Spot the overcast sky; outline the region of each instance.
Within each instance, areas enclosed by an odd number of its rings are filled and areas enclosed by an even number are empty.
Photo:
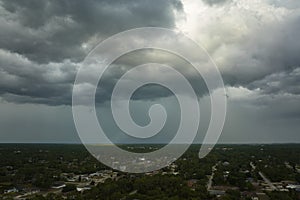
[[[226,121],[219,143],[261,143],[284,142],[300,142],[300,1],[296,0],[149,0],[142,1],[128,0],[25,0],[0,0],[0,142],[58,142],[67,143],[80,142],[73,121],[71,108],[73,83],[80,64],[90,50],[100,42],[112,35],[129,29],[148,26],[163,27],[181,31],[205,47],[217,65],[223,77],[228,98],[228,108]],[[111,90],[117,79],[127,70],[145,61],[170,62],[190,78],[200,98],[202,120],[196,142],[201,142],[209,119],[209,99],[204,85],[194,77],[189,65],[183,61],[160,51],[146,51],[133,53],[117,60],[111,70],[107,72],[97,96],[97,111],[102,117],[107,131],[116,142],[127,141],[111,119],[108,103]],[[153,102],[163,104],[171,116],[160,137],[152,138],[151,142],[167,142],[177,128],[178,120],[177,102],[169,91],[162,88],[150,87],[136,92],[132,106],[132,117],[140,124],[147,124],[147,109]]]

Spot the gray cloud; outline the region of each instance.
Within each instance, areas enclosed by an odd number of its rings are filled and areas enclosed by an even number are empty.
[[[190,83],[194,90],[196,94],[201,97],[208,92],[207,88],[204,81],[201,76],[198,72],[190,63],[174,54],[165,51],[148,49],[149,50],[142,50],[130,53],[123,56],[116,60],[113,64],[104,74],[100,81],[101,87],[98,91],[98,95],[97,96],[98,102],[109,100],[116,83],[121,77],[125,73],[129,70],[136,66],[141,65],[147,63],[158,63],[168,65],[174,68],[186,77]],[[157,98],[166,97],[173,95],[173,93],[165,88],[154,85],[148,85],[138,92],[132,97],[135,100],[153,100]],[[154,74],[144,74],[148,77],[151,76],[154,78],[157,76],[163,76],[164,79],[174,79],[168,74],[162,74],[158,71],[156,72],[151,72]],[[174,86],[179,83],[175,80],[174,80]]]
[[[221,70],[226,83],[233,86],[243,86],[252,89],[259,88],[263,90],[267,93],[272,93],[272,91],[276,93],[281,90],[287,92],[286,87],[295,87],[295,84],[300,81],[300,77],[290,73],[300,66],[300,59],[299,55],[300,47],[299,33],[300,29],[300,18],[297,16],[285,20],[285,21],[276,23],[269,26],[261,27],[257,30],[260,34],[251,35],[245,42],[236,44],[227,44],[230,46],[235,45],[234,49],[226,58],[226,62]],[[258,83],[267,83],[272,76],[274,78],[279,75],[278,80],[285,82],[277,86],[277,89],[271,90],[270,87],[261,85]],[[288,81],[283,78],[293,79],[293,81]],[[296,91],[289,91],[293,93]]]
[[[70,104],[72,87],[79,62],[89,48],[84,49],[84,45],[91,47],[98,41],[114,33],[130,28],[142,26],[152,26],[175,27],[174,9],[182,12],[182,4],[177,1],[137,2],[109,1],[45,1],[47,0],[27,2],[10,0],[10,1],[3,0],[0,5],[2,18],[1,19],[0,43],[1,47],[0,56],[0,93],[4,100],[21,103],[27,102],[48,104],[53,105]],[[257,26],[241,39],[230,34],[226,35],[226,27],[217,27],[217,22],[206,29],[210,32],[224,39],[209,51],[216,60],[226,52],[225,61],[222,65],[221,72],[227,85],[238,87],[242,86],[251,89],[259,88],[264,92],[269,94],[283,92],[298,94],[298,88],[295,84],[299,81],[299,76],[292,74],[300,62],[298,54],[300,47],[299,33],[300,29],[300,19],[298,15],[292,15],[284,19],[273,22],[263,26]],[[98,102],[103,102],[110,97],[113,86],[121,75],[133,66],[151,61],[160,63],[169,62],[184,74],[188,76],[195,89],[200,96],[206,93],[206,87],[194,70],[187,64],[171,56],[165,56],[164,53],[154,54],[150,53],[144,54],[135,54],[117,61],[112,69],[108,70],[97,95]],[[136,95],[136,99],[149,99],[168,96],[170,93],[154,89],[150,87],[144,93]],[[275,83],[275,79],[281,82],[277,85],[270,85],[271,80]],[[252,28],[246,20],[245,24]],[[274,1],[274,5],[281,6]],[[94,71],[90,71],[91,77]]]
[[[0,88],[1,126],[6,132],[0,135],[0,141],[67,141],[72,137],[75,142],[80,140],[72,134],[75,130],[70,107],[71,99],[72,86],[81,60],[96,43],[115,33],[132,28],[144,26],[159,26],[173,28],[177,27],[175,12],[183,12],[184,7],[179,0],[117,1],[103,0],[99,1],[91,0],[82,1],[76,0],[31,0],[27,1],[11,0],[0,0]],[[299,121],[300,117],[299,102],[300,90],[299,86],[300,78],[300,43],[299,34],[300,30],[299,3],[293,0],[282,1],[276,0],[266,0],[270,6],[265,8],[246,6],[251,8],[242,8],[245,1],[213,0],[202,0],[207,4],[200,4],[212,10],[207,23],[206,14],[201,13],[203,18],[197,19],[197,23],[206,25],[196,30],[196,35],[207,34],[209,51],[215,60],[220,63],[220,69],[227,86],[237,89],[238,93],[247,88],[252,95],[240,99],[229,93],[228,116],[221,142],[294,141],[299,141]],[[169,56],[161,52],[142,52],[118,59],[106,73],[97,92],[97,101],[101,104],[104,116],[108,108],[106,100],[110,97],[114,85],[120,76],[133,66],[147,62],[169,63],[189,78],[196,91],[201,97],[200,102],[205,101],[203,117],[209,118],[209,98],[205,95],[207,91],[203,82],[189,64],[175,57]],[[134,97],[133,116],[142,125],[147,119],[147,110],[152,100],[164,102],[171,112],[171,119],[176,113],[169,99],[170,92],[153,86],[141,89]],[[104,121],[110,130],[112,120],[106,118]],[[172,132],[175,128],[170,125],[165,132]],[[90,70],[89,75],[93,78],[94,71]],[[83,91],[88,89],[88,85],[83,85]],[[277,15],[277,13],[291,13],[286,15]],[[191,54],[197,53],[190,50],[185,50]],[[31,126],[36,123],[44,126]],[[223,5],[225,12],[220,13]],[[269,13],[273,9],[277,11]],[[117,128],[112,130],[118,132]],[[44,131],[44,135],[39,134]]]
[[[0,75],[0,93],[4,100],[20,103],[41,103],[55,105],[66,104],[70,103],[72,83],[74,79],[77,68],[77,65],[68,61],[59,64],[55,63],[41,64],[41,65],[31,61],[20,55],[2,50],[0,50],[0,58],[1,62]]]
[[[46,0],[34,1],[10,1],[2,0],[0,5],[0,93],[4,100],[20,103],[38,103],[54,105],[67,104],[71,104],[71,93],[72,85],[75,79],[75,74],[78,68],[78,64],[92,47],[98,42],[115,33],[132,28],[144,26],[161,26],[170,28],[174,26],[174,9],[178,12],[182,12],[182,4],[178,1],[167,1],[163,0],[147,1],[108,1],[104,0],[72,1],[68,0],[58,1],[50,1]],[[106,80],[105,87],[110,88],[111,80]]]
[[[55,62],[60,62],[65,59],[70,59],[76,61],[81,60],[85,55],[87,50],[83,48],[83,44],[88,42],[93,37],[98,37],[103,39],[112,34],[132,28],[146,26],[174,27],[174,9],[180,11],[182,8],[180,1],[166,1],[162,0],[148,1],[123,1],[119,0],[115,1],[103,0],[100,1],[94,0],[81,1],[77,0],[57,0],[53,1],[43,0],[24,1],[12,0],[2,0],[1,4],[0,43],[1,48],[21,54],[32,60],[40,63]]]
[[[232,0],[202,0],[202,1],[211,6],[214,5],[218,5],[223,4]]]
[[[290,94],[299,95],[300,93],[300,84],[299,86],[300,78],[300,69],[299,67],[292,70],[276,73],[269,75],[262,79],[257,81],[255,81],[248,86],[251,88],[260,88],[264,93],[269,94]]]
[[[300,8],[300,3],[299,1],[291,0],[283,0],[285,1],[279,0],[268,0],[268,2],[272,5],[276,6],[277,7],[285,7],[291,9]]]

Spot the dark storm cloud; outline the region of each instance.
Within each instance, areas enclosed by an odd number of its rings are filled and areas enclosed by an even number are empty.
[[[174,9],[182,12],[182,4],[178,1],[108,1],[94,1],[60,0],[48,1],[44,0],[32,1],[2,0],[0,7],[0,48],[0,94],[4,100],[20,103],[39,103],[53,105],[70,104],[72,87],[78,68],[78,64],[86,54],[89,49],[94,46],[96,42],[120,31],[135,27],[146,26],[153,26],[174,27],[175,23]],[[300,42],[299,38],[300,26],[300,18],[296,16],[287,18],[277,23],[271,23],[265,26],[261,26],[244,40],[236,40],[231,35],[228,44],[226,39],[214,48],[216,52],[221,48],[227,48],[228,55],[225,59],[227,63],[221,69],[225,84],[236,87],[241,86],[251,89],[259,88],[264,93],[268,94],[284,92],[295,94],[299,94],[299,89],[296,83],[300,81],[294,70],[300,66]],[[120,76],[133,66],[151,61],[161,63],[171,61],[181,72],[189,77],[190,82],[194,84],[196,92],[201,96],[207,92],[206,87],[195,72],[190,71],[191,67],[177,59],[171,57],[167,60],[160,54],[132,56],[115,64],[116,67],[108,71],[97,93],[98,102],[103,102],[110,98],[112,88]],[[144,93],[138,94],[134,97],[140,100],[171,95],[164,90],[158,90],[154,87],[149,87]],[[225,35],[217,26],[207,27],[216,30],[221,35]],[[221,3],[224,1],[205,1],[210,4]],[[90,71],[91,78],[95,72]],[[84,49],[84,44],[90,47]]]
[[[74,79],[77,68],[77,65],[68,61],[61,63],[38,64],[31,61],[20,55],[2,50],[0,50],[0,59],[1,63],[0,74],[0,94],[4,100],[20,103],[24,103],[28,102],[35,103],[41,103],[55,105],[70,103],[72,83]]]
[[[126,1],[118,0],[114,1],[106,0],[88,0],[84,1],[76,0],[56,0],[52,1],[46,0],[32,0],[28,1],[10,0],[3,0],[0,5],[2,5],[2,13],[0,29],[0,47],[21,54],[32,60],[40,63],[55,62],[60,62],[66,58],[77,61],[83,58],[86,52],[81,45],[86,42],[92,37],[101,37],[102,39],[115,33],[132,28],[146,26],[174,27],[174,9],[181,10],[183,5],[178,1],[155,0],[139,1]]]
[[[180,2],[176,0],[172,1],[160,0],[150,1],[131,1],[89,0],[85,1],[73,0],[32,0],[28,1],[8,0],[1,0],[0,6],[0,94],[4,100],[19,103],[39,103],[52,105],[71,104],[71,92],[73,83],[75,79],[75,74],[78,68],[78,64],[95,44],[115,33],[132,28],[146,26],[158,26],[170,28],[174,26],[174,10],[181,12],[183,7]],[[109,88],[111,80],[107,80],[105,86]],[[84,49],[84,45],[90,46]]]
[[[188,0],[182,5],[179,0],[148,0],[144,1],[126,0],[25,0],[0,0],[0,125],[4,131],[0,134],[0,140],[16,142],[33,141],[60,141],[69,142],[78,137],[71,134],[76,132],[72,119],[71,104],[72,89],[76,73],[83,58],[98,42],[118,32],[132,28],[145,26],[180,27],[180,20],[184,20],[184,5],[196,16],[195,22],[187,20],[186,28],[196,40],[207,44],[209,52],[216,61],[221,63],[219,67],[227,86],[228,96],[228,109],[223,142],[266,142],[299,141],[300,97],[300,41],[299,37],[300,27],[299,9],[300,3],[295,0],[268,0],[251,2],[247,0],[208,0],[198,1],[201,9],[194,5],[197,0],[189,8]],[[105,74],[96,95],[96,100],[105,111],[104,115],[109,112],[109,100],[114,85],[122,75],[132,67],[149,61],[170,64],[187,76],[199,96],[204,111],[202,115],[209,125],[210,113],[210,100],[204,83],[187,64],[173,57],[149,52],[143,55],[138,53],[116,61]],[[172,103],[169,91],[154,86],[140,89],[133,97],[136,101],[130,103],[139,105],[130,108],[138,119],[147,121],[148,104],[164,101],[173,112],[167,114],[172,118],[176,114],[173,109],[176,105]],[[82,87],[82,96],[84,101],[84,93],[92,87],[86,82]],[[91,70],[88,74],[91,79],[95,78],[95,71]],[[112,122],[105,117],[104,123],[109,126]],[[176,12],[182,15],[176,24]],[[198,54],[188,48],[188,54]],[[157,73],[165,79],[167,74]],[[204,128],[200,126],[201,132],[205,132]],[[118,132],[114,128],[109,132]]]
[[[280,94],[278,93],[286,94],[290,94],[299,95],[300,93],[300,84],[299,86],[300,80],[300,68],[295,68],[294,70],[279,72],[281,73],[276,73],[269,75],[262,79],[257,81],[255,81],[248,86],[251,88],[260,88],[266,94]]]
[[[120,57],[114,63],[104,74],[102,79],[100,81],[102,90],[99,91],[97,96],[99,101],[105,101],[109,99],[116,83],[121,77],[123,75],[131,69],[136,66],[142,65],[146,63],[158,63],[171,66],[187,78],[194,90],[196,94],[201,97],[208,92],[207,88],[204,81],[199,73],[189,62],[178,56],[165,51],[161,50],[146,49],[133,52]],[[132,99],[137,100],[153,100],[157,98],[166,97],[174,94],[171,91],[163,87],[153,84],[151,84],[144,87],[133,95]],[[141,77],[145,76],[146,78],[153,77],[154,80],[157,77],[163,77],[163,79],[173,80],[173,85],[175,88],[178,83],[176,79],[175,79],[167,73],[163,73],[158,70],[149,71],[147,74],[142,74]],[[100,91],[103,93],[101,95]]]

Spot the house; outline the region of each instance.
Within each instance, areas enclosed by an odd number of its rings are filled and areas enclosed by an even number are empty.
[[[289,184],[285,187],[288,189],[291,189],[300,190],[300,185],[293,184]]]
[[[6,190],[4,190],[4,194],[13,193],[19,192],[19,190],[18,189],[14,187],[14,188]]]
[[[56,189],[60,189],[66,187],[65,183],[61,181],[58,181],[54,183],[53,184],[51,188]]]
[[[77,188],[76,186],[76,190],[79,192],[82,192],[86,190],[90,190],[92,188],[88,186],[78,186]]]
[[[229,166],[231,164],[227,161],[226,161],[222,163],[224,167],[225,166]]]
[[[187,181],[187,186],[190,187],[194,187],[195,185],[198,181],[197,179],[191,179]]]
[[[226,192],[223,190],[209,190],[209,194],[212,195],[220,196],[225,194]]]

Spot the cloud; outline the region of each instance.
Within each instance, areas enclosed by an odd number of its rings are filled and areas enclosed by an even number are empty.
[[[222,4],[231,0],[203,0],[203,2],[204,2],[211,6],[214,5]]]
[[[2,0],[0,3],[0,74],[0,94],[4,100],[20,103],[38,103],[54,105],[67,104],[71,104],[71,95],[72,85],[75,79],[75,75],[79,64],[90,50],[100,41],[114,34],[131,28],[147,26],[156,26],[172,28],[175,22],[175,14],[182,12],[182,5],[180,1],[167,1],[163,0],[147,1],[118,1],[94,0],[81,1],[66,0],[52,1],[46,0],[34,1],[10,1]],[[107,80],[105,86],[109,88],[111,81]]]
[[[264,92],[266,94],[285,94],[300,95],[300,87],[299,83],[300,79],[300,69],[298,66],[297,68],[290,70],[288,70],[277,73],[272,74],[267,76],[262,79],[252,82],[249,87],[252,88],[258,88]]]
[[[81,61],[96,44],[114,34],[132,28],[150,26],[165,27],[182,31],[205,47],[217,64],[223,76],[228,94],[228,120],[225,126],[223,142],[256,141],[298,141],[300,112],[299,108],[300,96],[299,92],[300,72],[300,41],[299,37],[300,27],[300,2],[293,0],[181,0],[149,0],[145,1],[97,0],[31,0],[27,1],[11,0],[0,0],[0,87],[1,125],[7,133],[1,134],[1,141],[67,141],[75,131],[70,108],[73,83]],[[108,114],[108,103],[114,84],[123,74],[134,66],[148,62],[155,62],[169,64],[185,75],[189,80],[199,96],[204,112],[205,123],[209,121],[209,100],[204,82],[186,61],[161,51],[141,51],[119,58],[104,75],[96,95],[97,101],[105,112],[99,113],[104,115]],[[163,102],[170,111],[170,116],[174,118],[176,113],[170,92],[156,86],[140,88],[134,95],[132,104],[133,116],[141,125],[148,121],[147,108],[154,102]],[[176,38],[170,41],[175,48],[180,48],[194,58],[198,57],[198,52],[177,45]],[[151,73],[142,75],[157,78],[173,79],[169,75],[153,69]],[[84,102],[85,94],[91,87],[88,79],[79,87]],[[119,131],[111,128],[112,119],[106,116],[104,122],[113,133]],[[85,71],[90,80],[95,78],[95,69],[90,68]],[[172,121],[166,132],[174,132],[176,121]],[[35,123],[44,124],[44,128],[31,125]],[[54,136],[52,126],[60,130]],[[130,41],[121,41],[123,45],[130,45]],[[209,67],[202,63],[209,73]],[[107,54],[114,49],[107,49]],[[38,135],[45,130],[45,135]],[[202,132],[206,128],[200,127]],[[51,111],[51,116],[47,117]],[[27,117],[29,112],[31,117]]]
[[[285,93],[298,94],[298,87],[294,85],[299,81],[299,76],[294,74],[300,65],[300,60],[298,54],[300,47],[299,33],[300,29],[300,17],[298,8],[281,4],[277,1],[257,1],[253,4],[250,0],[230,1],[217,7],[208,5],[200,1],[153,1],[138,2],[132,1],[127,2],[119,1],[46,1],[46,0],[27,2],[11,0],[3,0],[0,5],[1,12],[0,35],[0,93],[4,100],[21,103],[29,102],[55,105],[70,104],[72,87],[81,60],[95,44],[110,35],[129,28],[144,26],[160,26],[180,29],[205,47],[217,63],[224,78],[225,84],[235,87],[241,86],[253,90],[259,88],[263,93],[270,94]],[[197,72],[187,63],[173,56],[161,51],[148,51],[124,57],[115,62],[111,68],[106,73],[97,92],[97,99],[100,103],[109,99],[114,85],[121,76],[132,67],[150,61],[172,65],[183,74],[187,76],[199,96],[207,93],[207,88]],[[169,96],[171,93],[150,86],[134,98],[141,100],[152,99]],[[95,69],[88,69],[87,74],[91,79],[95,78]],[[197,52],[190,49],[182,49],[197,59]],[[159,72],[152,75],[167,78],[173,78]],[[181,16],[177,16],[176,12],[184,12],[186,18],[183,22]],[[126,40],[121,42],[125,45],[131,45]],[[178,48],[174,38],[174,47]],[[113,49],[107,49],[108,53]]]
[[[265,1],[259,0],[255,1],[243,0],[238,1],[234,0],[217,7],[207,5],[200,2],[191,0],[192,1],[184,1],[184,9],[186,13],[186,20],[177,24],[182,29],[191,37],[204,46],[212,56],[219,68],[227,85],[238,87],[241,86],[255,89],[253,82],[261,80],[275,73],[288,72],[300,66],[300,60],[298,54],[300,47],[299,37],[300,25],[300,20],[299,7],[287,6],[294,3],[291,2],[278,4],[278,1]],[[201,19],[201,24],[198,20]]]
[[[175,10],[180,11],[182,6],[179,1],[168,1],[162,0],[148,1],[128,1],[90,0],[84,1],[74,0],[53,0],[55,1],[44,0],[34,1],[2,0],[0,9],[1,13],[0,30],[0,46],[5,49],[23,55],[31,60],[41,63],[54,62],[60,62],[66,59],[77,61],[81,60],[89,50],[86,46],[94,36],[99,41],[113,34],[132,28],[147,26],[174,27],[174,14]]]
[[[65,104],[70,103],[72,83],[75,77],[78,65],[67,60],[62,63],[58,63],[38,64],[27,59],[26,57],[0,49],[0,58],[1,62],[0,75],[0,93],[4,100],[20,103],[41,103],[55,105]]]
[[[251,36],[247,42],[237,47],[232,47],[233,50],[228,52],[227,56],[224,63],[224,75],[227,76],[233,77],[233,79],[227,81],[233,84],[240,84],[245,85],[249,84],[252,86],[252,82],[262,79],[266,76],[284,71],[290,71],[299,66],[300,64],[300,60],[297,53],[300,49],[300,44],[297,32],[300,32],[300,25],[299,27],[300,18],[292,16],[292,17],[283,21],[260,28],[257,30],[261,34]],[[223,48],[219,53],[226,51],[226,47]]]

